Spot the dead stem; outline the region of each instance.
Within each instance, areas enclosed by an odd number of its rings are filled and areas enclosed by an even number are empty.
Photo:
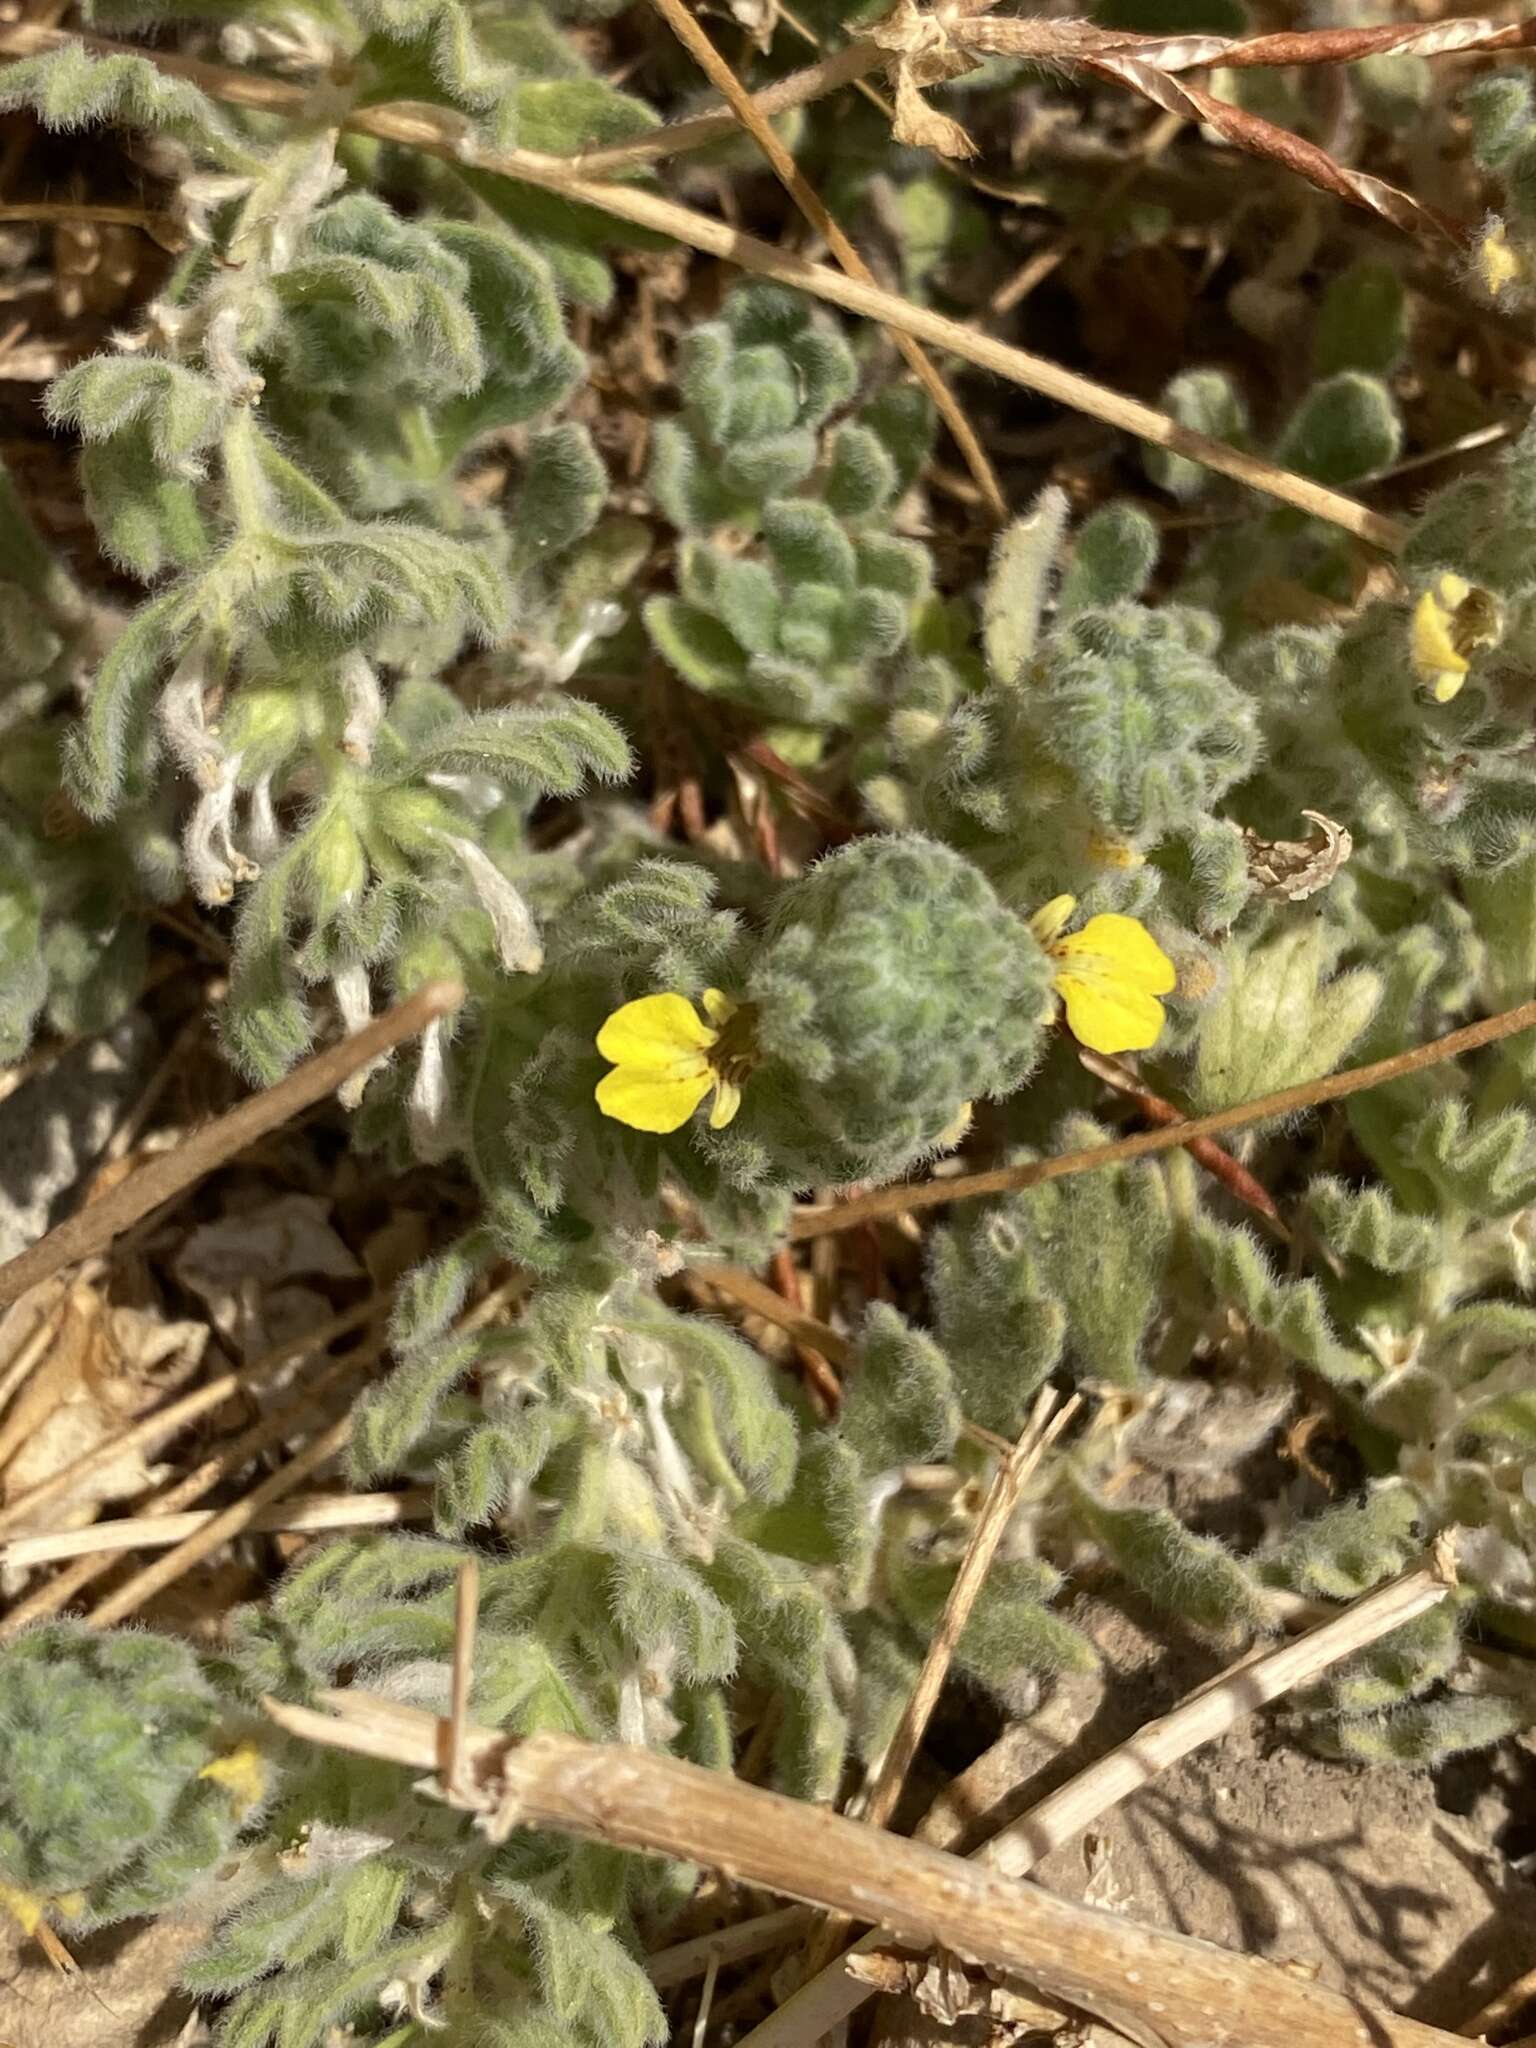
[[[750,134],[801,214],[823,239],[840,266],[849,275],[873,286],[875,279],[863,257],[821,199],[735,73],[710,40],[684,0],[652,0],[685,48],[728,102],[736,117]],[[898,328],[891,332],[900,353],[934,403],[977,484],[992,520],[1001,525],[1008,517],[1008,508],[995,472],[970,421],[918,341]]]
[[[31,1286],[83,1258],[106,1249],[127,1228],[166,1205],[199,1180],[333,1092],[354,1072],[458,1007],[465,993],[457,982],[432,982],[355,1034],[315,1055],[275,1084],[189,1136],[174,1151],[149,1162],[94,1203],[54,1228],[35,1244],[0,1267],[0,1308],[7,1306]]]
[[[972,1851],[969,1859],[1016,1880],[1174,1762],[1222,1736],[1261,1707],[1320,1677],[1325,1671],[1438,1603],[1451,1587],[1448,1560],[1436,1557],[1375,1591],[1292,1642],[1255,1658],[1251,1653],[1115,1748]],[[846,1956],[818,1973],[738,2044],[738,2048],[807,2048],[862,2006],[879,1987],[848,1972]],[[864,1955],[882,1945],[877,1931],[863,1938],[851,1953]]]
[[[0,1545],[0,1568],[28,1568],[84,1556],[131,1549],[168,1547],[204,1527],[216,1511],[207,1509],[112,1518],[80,1527],[20,1536]],[[262,1532],[307,1533],[392,1525],[431,1518],[431,1494],[423,1489],[402,1492],[318,1493],[281,1503],[261,1512],[250,1526]]]
[[[1535,1000],[1381,1060],[1272,1093],[1214,1113],[1101,1145],[1028,1163],[943,1179],[884,1187],[836,1205],[802,1209],[790,1223],[792,1240],[813,1238],[880,1218],[991,1194],[1011,1192],[1086,1171],[1154,1155],[1260,1121],[1289,1116],[1416,1073],[1536,1026]]]
[[[353,1419],[347,1414],[330,1425],[293,1457],[252,1489],[244,1498],[213,1516],[204,1526],[130,1578],[123,1586],[103,1601],[86,1617],[92,1626],[105,1628],[124,1620],[215,1551],[251,1526],[260,1511],[292,1491],[340,1452],[350,1440]]]
[[[483,149],[468,136],[460,118],[427,105],[398,103],[351,110],[342,127],[544,189],[655,231],[756,275],[767,276],[941,348],[1021,386],[1184,457],[1329,523],[1388,553],[1400,550],[1407,532],[1403,524],[1261,457],[1187,428],[1163,413],[1044,359],[996,340],[932,310],[749,235],[647,190],[582,176],[569,160],[528,151]],[[297,85],[100,39],[18,24],[0,31],[0,55],[22,56],[76,42],[99,54],[132,54],[148,58],[171,74],[189,78],[215,98],[292,117],[304,114],[309,96]]]
[[[1057,1392],[1048,1386],[1041,1389],[1020,1440],[998,1466],[917,1677],[859,1816],[866,1825],[883,1828],[889,1824],[948,1676],[951,1663],[1002,1540],[1015,1513],[1023,1486],[1082,1405],[1075,1393],[1057,1410]],[[854,1923],[844,1916],[832,1916],[824,1925],[812,1952],[811,1970],[821,1970],[846,1940]]]
[[[1445,2048],[1460,2038],[1362,2003],[1283,1967],[1137,1924],[1116,1913],[1069,1902],[991,1869],[662,1754],[550,1733],[519,1740],[479,1728],[465,1734],[474,1769],[473,1805],[490,1840],[502,1841],[517,1827],[543,1827],[621,1848],[677,1858],[882,1926],[903,1942],[947,1949],[1022,1976],[1053,2002],[1083,2011],[1119,2010],[1170,2048],[1243,2042],[1245,2048],[1357,2048],[1363,2033],[1382,2048]],[[332,1691],[318,1696],[325,1712],[267,1699],[271,1718],[297,1737],[430,1772],[437,1762],[437,1716],[355,1693]],[[1393,1589],[1391,1627],[1445,1591],[1436,1573],[1418,1573]],[[1207,1689],[1235,1716],[1257,1702],[1256,1665],[1226,1691]],[[1343,1654],[1374,1638],[1360,1624],[1358,1604]],[[779,2039],[801,2048],[816,2036],[800,2030]]]
[[[290,1340],[255,1359],[208,1382],[81,1455],[0,1508],[0,1534],[35,1524],[38,1512],[54,1500],[74,1490],[95,1471],[191,1424],[244,1388],[248,1388],[283,1365],[326,1347],[336,1339],[363,1327],[378,1314],[378,1303],[370,1301],[332,1317],[313,1331]]]

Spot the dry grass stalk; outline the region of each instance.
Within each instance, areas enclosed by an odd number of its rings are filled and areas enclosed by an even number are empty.
[[[1058,1409],[1055,1389],[1042,1388],[1018,1443],[998,1466],[917,1677],[859,1816],[865,1825],[884,1829],[889,1824],[943,1689],[955,1653],[1002,1540],[1015,1513],[1024,1484],[1082,1405],[1076,1394]],[[813,1951],[811,1969],[821,1969],[844,1943],[854,1924],[840,1915],[827,1921]]]
[[[1261,457],[1194,431],[1156,409],[866,282],[777,247],[645,189],[579,175],[571,161],[524,150],[494,150],[475,143],[458,116],[421,104],[393,103],[350,110],[343,128],[529,184],[657,232],[744,270],[792,286],[865,318],[874,319],[1159,448],[1168,450],[1333,525],[1388,553],[1399,551],[1407,534],[1403,524]],[[0,55],[23,56],[75,41],[98,53],[143,55],[171,74],[190,79],[215,98],[292,118],[308,118],[309,94],[297,85],[169,54],[28,25],[0,29]]]
[[[377,1347],[366,1345],[331,1363],[290,1400],[263,1415],[248,1428],[215,1449],[195,1467],[159,1489],[143,1506],[148,1514],[177,1512],[207,1494],[220,1481],[243,1468],[253,1457],[311,1424],[316,1401],[355,1373],[359,1365],[377,1354]],[[114,1555],[110,1553],[86,1553],[11,1609],[0,1626],[0,1641],[7,1640],[33,1620],[62,1611],[90,1584],[110,1570]],[[216,1513],[200,1526],[192,1541],[217,1519]]]
[[[1086,2012],[1120,2015],[1171,2048],[1446,2048],[1459,2037],[1383,2011],[1282,1968],[1056,1897],[979,1865],[659,1753],[549,1733],[518,1741],[487,1729],[466,1734],[476,1810],[493,1841],[520,1827],[548,1828],[614,1846],[706,1865],[733,1878],[878,1924],[904,1943],[936,1947],[1018,1974],[1054,2002]],[[432,1772],[438,1756],[437,1717],[364,1695],[331,1691],[320,1696],[325,1712],[268,1699],[271,1717],[298,1737]]]
[[[645,1958],[645,1969],[659,1992],[676,1987],[705,1972],[712,1956],[724,1966],[746,1961],[800,1939],[811,1923],[811,1908],[790,1905],[728,1925],[716,1931],[678,1942]]]
[[[1438,1603],[1453,1582],[1450,1558],[1438,1556],[1367,1596],[1294,1641],[1259,1656],[1248,1655],[1093,1764],[971,1852],[971,1860],[1018,1879],[1171,1764],[1220,1737],[1262,1707],[1315,1680],[1327,1670]],[[812,1978],[738,2044],[738,2048],[807,2048],[861,2007],[880,1986],[850,1971],[846,1956]],[[864,1937],[849,1954],[866,1956],[882,1945],[879,1931]]]
[[[1523,1972],[1500,1992],[1480,2006],[1457,2030],[1461,2036],[1482,2040],[1507,2026],[1536,1998],[1536,1967]],[[1512,2044],[1512,2048],[1524,2048],[1523,2041]]]
[[[269,1475],[238,1502],[212,1516],[204,1526],[143,1569],[97,1606],[87,1618],[94,1627],[108,1627],[122,1622],[224,1544],[249,1529],[260,1511],[294,1490],[338,1454],[350,1439],[353,1424],[349,1414],[330,1425],[280,1468]]]
[[[133,1549],[166,1547],[198,1531],[214,1517],[215,1509],[113,1518],[80,1528],[22,1536],[0,1546],[0,1567],[31,1567],[82,1556]],[[430,1518],[432,1496],[422,1489],[397,1493],[315,1494],[278,1504],[260,1513],[251,1524],[252,1531],[305,1533],[392,1525]]]
[[[718,143],[738,132],[738,114],[727,108],[665,125],[625,143],[584,151],[572,157],[571,163],[585,175],[604,176]],[[871,42],[859,40],[752,95],[752,103],[758,117],[765,120],[799,108],[859,80],[884,64],[883,53]]]
[[[986,1195],[1009,1192],[1101,1167],[1150,1156],[1270,1118],[1289,1116],[1433,1067],[1536,1026],[1536,1000],[1383,1059],[1288,1088],[1203,1116],[1101,1145],[1016,1166],[878,1189],[836,1205],[804,1208],[791,1220],[791,1239],[810,1239],[884,1217]]]
[[[460,1564],[456,1585],[454,1646],[451,1673],[450,1713],[440,1724],[439,1777],[451,1796],[463,1790],[464,1739],[469,1719],[479,1607],[479,1562],[471,1555]]]
[[[101,1467],[185,1427],[287,1363],[328,1346],[333,1340],[363,1327],[378,1314],[378,1303],[371,1301],[333,1317],[313,1331],[290,1340],[245,1365],[211,1380],[85,1453],[0,1508],[0,1534],[34,1523],[40,1510],[70,1492]]]
[[[824,240],[839,265],[848,275],[874,285],[875,279],[863,257],[825,205],[738,77],[711,42],[684,0],[653,0],[654,5],[751,135],[801,214]],[[919,342],[900,330],[892,330],[897,348],[934,403],[979,488],[991,518],[1001,525],[1009,513],[995,472],[969,420]]]
[[[27,1250],[0,1267],[0,1309],[41,1280],[110,1245],[123,1231],[161,1208],[249,1146],[334,1092],[351,1074],[458,1007],[464,992],[458,983],[438,982],[425,987],[359,1031],[306,1061],[280,1081],[189,1136],[176,1150],[150,1162],[86,1209],[62,1222]]]
[[[1529,46],[1536,38],[1532,22],[1502,23],[1484,17],[1453,18],[1438,23],[1307,30],[1239,38],[1214,35],[1142,36],[1107,30],[1083,30],[1083,24],[1055,24],[1057,57],[1114,53],[1135,57],[1166,71],[1211,67],[1244,68],[1345,63],[1388,52],[1425,57],[1492,52]],[[673,123],[628,143],[584,152],[572,159],[585,174],[601,175],[709,146],[731,135],[737,123],[731,111],[724,109]],[[885,54],[866,37],[753,95],[754,105],[764,118],[780,115],[861,80],[884,65]],[[1037,56],[1043,44],[1038,24],[984,15],[953,34],[955,41],[981,54],[1018,54],[1023,37]],[[1077,40],[1067,49],[1068,29],[1077,30]]]
[[[1229,145],[1249,155],[1275,163],[1319,189],[1378,216],[1408,234],[1435,233],[1462,249],[1471,245],[1473,234],[1466,224],[1388,182],[1338,161],[1324,147],[1170,75],[1167,71],[1139,56],[1111,54],[1082,61],[1081,68],[1090,74],[1129,89],[1158,106],[1193,123],[1205,125]]]

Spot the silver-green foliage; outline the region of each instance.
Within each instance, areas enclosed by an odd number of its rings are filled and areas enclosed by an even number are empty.
[[[821,1800],[887,1743],[974,1526],[992,1431],[1015,1435],[1053,1374],[1098,1407],[1042,1466],[955,1654],[959,1678],[1012,1705],[1094,1654],[1061,1610],[1072,1565],[1094,1558],[1166,1615],[1220,1637],[1270,1627],[1276,1590],[1341,1601],[1379,1584],[1437,1533],[1461,1530],[1461,1590],[1297,1706],[1304,1734],[1347,1755],[1428,1761],[1524,1724],[1526,1708],[1470,1687],[1465,1632],[1536,1633],[1535,1136],[1523,1043],[1353,1098],[1322,1133],[1270,1125],[1231,1141],[1286,1205],[1291,1243],[1272,1247],[1187,1153],[1105,1167],[959,1206],[932,1234],[912,1296],[853,1317],[841,1412],[825,1417],[758,1350],[669,1285],[684,1258],[766,1259],[798,1194],[892,1180],[951,1146],[974,1110],[996,1158],[1100,1145],[1109,1111],[1054,1024],[1059,967],[1026,922],[1052,896],[1146,920],[1180,973],[1143,1079],[1195,1110],[1222,1106],[1527,998],[1536,984],[1536,775],[1528,739],[1536,611],[1536,441],[1429,501],[1403,555],[1404,586],[1349,610],[1341,545],[1285,512],[1212,529],[1171,589],[1146,507],[1111,502],[1069,534],[1058,490],[1001,536],[982,588],[938,595],[914,497],[930,432],[925,403],[792,292],[748,286],[680,344],[675,413],[654,430],[648,523],[610,513],[606,466],[565,405],[586,373],[563,308],[612,287],[594,219],[454,165],[408,171],[383,154],[224,112],[147,64],[64,51],[8,69],[3,98],[65,128],[110,117],[182,153],[189,247],[137,331],[52,386],[50,418],[78,439],[89,515],[137,605],[89,596],[0,487],[0,1053],[112,1021],[139,987],[147,912],[188,888],[233,934],[225,1045],[255,1082],[432,976],[464,983],[463,1009],[353,1088],[360,1142],[469,1179],[476,1215],[398,1290],[388,1366],[355,1410],[351,1476],[431,1488],[433,1530],[318,1544],[207,1661],[155,1637],[36,1629],[0,1655],[0,1887],[104,1919],[196,1895],[218,1865],[233,1903],[188,1981],[221,2000],[225,2048],[315,2048],[341,2023],[380,2043],[436,2030],[449,2048],[643,2048],[665,2029],[636,1947],[679,1892],[676,1872],[528,1833],[498,1849],[388,1766],[278,1743],[256,1714],[262,1694],[304,1700],[341,1677],[435,1712],[446,1702],[457,1567],[475,1554],[483,1595],[471,1710],[482,1723],[643,1743],[729,1769],[737,1703],[772,1698],[774,1781]],[[230,53],[330,60],[359,101],[409,96],[541,150],[625,137],[652,117],[593,78],[551,18],[435,0],[361,0],[236,27]],[[764,875],[720,838],[672,849],[618,796],[676,683],[729,701],[709,714],[795,755],[853,842]],[[1409,341],[1400,282],[1374,260],[1335,278],[1316,321],[1309,386],[1265,445],[1334,485],[1393,461],[1401,431],[1388,380]],[[736,1003],[745,1075],[735,1120],[653,1136],[601,1114],[597,1032],[626,1001],[719,990]],[[1352,1493],[1226,1542],[1161,1477],[1220,1469],[1237,1494],[1299,1390],[1326,1407],[1357,1461]],[[1529,92],[1493,79],[1473,106],[1478,146],[1524,219]],[[1349,828],[1349,863],[1288,899],[1253,850],[1297,837],[1304,808]],[[1253,410],[1224,372],[1192,370],[1165,397],[1187,424],[1244,441]],[[1426,677],[1413,619],[1427,594],[1460,634],[1454,692]],[[466,1329],[460,1312],[512,1260],[529,1285],[514,1321]],[[269,1799],[250,1810],[204,1769],[245,1739]],[[1252,601],[1267,580],[1314,604],[1313,623],[1266,628]],[[1190,499],[1205,479],[1177,457],[1150,465],[1155,488]],[[114,25],[204,13],[119,0]]]

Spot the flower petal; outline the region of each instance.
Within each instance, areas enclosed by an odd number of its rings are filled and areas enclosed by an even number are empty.
[[[732,1121],[739,1110],[741,1099],[741,1088],[737,1083],[722,1077],[716,1081],[714,1098],[709,1118],[709,1124],[712,1129],[722,1129]]]
[[[1078,932],[1061,939],[1053,949],[1054,956],[1080,978],[1100,980],[1112,978],[1156,995],[1170,993],[1176,984],[1176,972],[1171,961],[1139,920],[1121,913],[1099,913]]]
[[[737,1012],[740,1005],[717,988],[706,988],[700,1000],[705,1014],[712,1024],[722,1028]]]
[[[606,1019],[595,1040],[600,1055],[617,1065],[663,1073],[688,1056],[697,1057],[716,1042],[718,1033],[700,1018],[690,1001],[677,993],[661,993],[634,1000],[620,1007]]]
[[[1065,971],[1057,976],[1056,985],[1064,1000],[1069,1028],[1083,1046],[1105,1055],[1148,1049],[1155,1044],[1164,1023],[1164,1008],[1154,995],[1125,983],[1084,978]]]
[[[674,1132],[690,1119],[713,1084],[713,1075],[701,1058],[696,1072],[665,1074],[634,1066],[618,1066],[602,1078],[594,1092],[602,1113],[635,1129],[658,1134]]]
[[[1524,268],[1521,258],[1509,246],[1504,222],[1498,222],[1484,238],[1477,256],[1484,283],[1491,296],[1497,298],[1504,288],[1519,279]]]
[[[1138,920],[1118,913],[1100,913],[1079,932],[1057,942],[1051,951],[1059,964],[1054,983],[1065,1001],[1069,1028],[1083,1045],[1104,1054],[1147,1049],[1156,1042],[1165,1020],[1158,996],[1172,991],[1177,979],[1173,964]]]
[[[268,1780],[267,1767],[256,1743],[245,1741],[227,1754],[206,1765],[198,1774],[200,1778],[210,1780],[225,1787],[229,1794],[232,1812],[237,1820],[242,1820],[265,1796]]]
[[[1061,894],[1051,899],[1028,919],[1030,931],[1042,947],[1050,948],[1065,927],[1076,907],[1076,898],[1068,894]]]
[[[1453,614],[1434,591],[1424,591],[1413,613],[1411,644],[1414,666],[1421,679],[1432,686],[1438,699],[1443,702],[1455,694],[1456,685],[1441,696],[1442,687],[1448,679],[1465,675],[1469,668],[1468,659],[1458,650],[1452,637]],[[1440,579],[1440,589],[1448,595],[1460,580],[1447,575]]]

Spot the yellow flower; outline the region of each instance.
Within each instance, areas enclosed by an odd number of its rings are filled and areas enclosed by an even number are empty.
[[[1443,572],[1418,600],[1412,619],[1411,648],[1414,670],[1439,703],[1447,703],[1457,695],[1470,668],[1470,654],[1477,649],[1496,645],[1504,629],[1502,607],[1493,595],[1472,585],[1455,572]]]
[[[1525,267],[1520,257],[1509,245],[1504,222],[1496,222],[1483,239],[1477,253],[1477,259],[1485,286],[1491,296],[1497,298],[1507,286],[1519,280]]]
[[[717,989],[707,989],[701,999],[707,1023],[683,995],[665,992],[628,1002],[609,1016],[597,1036],[597,1050],[613,1067],[597,1085],[596,1100],[603,1113],[636,1129],[661,1134],[678,1130],[713,1092],[709,1124],[716,1130],[730,1124],[740,1106],[741,1084],[755,1063],[751,1032],[751,1014]]]
[[[260,1751],[253,1742],[245,1741],[230,1752],[205,1766],[197,1775],[223,1786],[229,1791],[232,1811],[237,1821],[262,1802],[267,1786],[267,1768]]]
[[[1173,991],[1177,976],[1170,960],[1138,920],[1118,913],[1098,913],[1076,934],[1065,930],[1076,908],[1076,898],[1063,894],[1051,900],[1029,921],[1032,933],[1057,965],[1053,983],[1065,1004],[1068,1026],[1082,1044],[1104,1055],[1147,1049],[1156,1042],[1165,1020],[1159,997]]]

